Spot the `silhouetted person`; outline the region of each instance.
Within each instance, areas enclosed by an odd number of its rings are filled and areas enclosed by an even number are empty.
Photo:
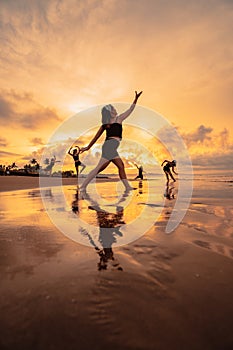
[[[178,174],[174,169],[174,168],[176,165],[176,161],[174,160],[172,161],[164,160],[162,164],[160,165],[162,166],[163,166],[163,170],[164,170],[168,183],[169,181],[169,175],[174,182],[176,181],[175,178],[174,178],[172,172],[178,176]],[[162,165],[165,163],[167,163],[164,166]],[[172,169],[172,171],[171,173],[171,170],[169,169]]]
[[[97,141],[104,131],[106,131],[106,139],[102,147],[102,155],[100,160],[98,164],[89,174],[81,186],[80,190],[85,192],[87,186],[90,182],[98,173],[102,171],[112,162],[117,166],[119,172],[119,176],[124,185],[126,190],[130,190],[134,189],[129,183],[126,176],[124,164],[117,151],[119,145],[122,138],[122,123],[133,111],[136,105],[138,99],[142,93],[142,91],[138,93],[135,90],[135,98],[132,104],[128,110],[123,113],[118,115],[117,111],[111,104],[107,105],[102,108],[102,124],[94,137],[91,141],[88,146],[80,148],[82,152],[89,150],[96,141]]]
[[[45,169],[45,171],[49,173],[50,176],[52,176],[52,170],[55,164],[55,163],[59,162],[61,162],[56,160],[56,156],[54,155],[53,159],[52,157],[49,164]]]
[[[137,168],[138,170],[138,174],[135,178],[135,179],[139,179],[143,180],[143,171],[144,173],[143,166],[142,165],[138,166],[135,162],[134,164]]]
[[[68,154],[72,156],[75,163],[76,173],[78,178],[79,172],[79,166],[82,166],[82,168],[80,172],[80,175],[85,168],[87,166],[81,162],[79,158],[80,150],[81,149],[77,146],[74,147],[76,147],[73,151],[72,153],[71,151],[72,147],[71,146],[68,152]]]

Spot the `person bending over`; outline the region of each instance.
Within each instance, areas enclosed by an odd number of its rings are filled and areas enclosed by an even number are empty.
[[[176,182],[176,181],[172,173],[173,172],[174,174],[178,175],[178,174],[174,169],[175,166],[176,168],[176,160],[168,161],[169,160],[164,160],[162,164],[160,165],[163,166],[163,170],[166,176],[168,183],[169,181],[169,175],[173,181]],[[163,164],[166,163],[165,165]],[[172,169],[172,172],[171,171]]]

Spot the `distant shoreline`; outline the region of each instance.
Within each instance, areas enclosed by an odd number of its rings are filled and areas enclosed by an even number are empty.
[[[0,179],[0,192],[4,192],[22,190],[31,189],[40,187],[39,180],[40,178],[37,176],[21,176],[23,175],[17,176],[12,175],[10,176],[1,176]],[[63,186],[64,185],[77,185],[77,178],[71,178],[73,177],[69,178],[61,178]],[[117,178],[112,178],[104,177],[105,176],[96,178],[97,182],[115,182],[120,180]],[[53,186],[59,185],[55,183],[54,182]],[[52,179],[49,176],[48,179]],[[55,179],[59,179],[58,177]],[[48,185],[51,186],[51,184]]]

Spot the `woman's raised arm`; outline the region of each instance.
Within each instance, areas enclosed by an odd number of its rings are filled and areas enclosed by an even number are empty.
[[[136,105],[138,99],[142,93],[142,91],[138,93],[137,92],[136,90],[135,93],[135,97],[133,102],[129,109],[124,112],[123,113],[119,115],[117,119],[119,123],[120,123],[128,117],[133,111]]]
[[[68,151],[68,154],[72,156],[74,155],[71,153],[72,145]]]
[[[164,160],[161,165],[162,167],[165,162],[169,163],[169,161],[168,160]]]

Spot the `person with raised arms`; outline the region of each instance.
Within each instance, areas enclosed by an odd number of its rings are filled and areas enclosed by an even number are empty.
[[[111,104],[105,105],[102,109],[102,124],[96,134],[90,142],[88,146],[81,148],[81,152],[87,151],[92,147],[102,134],[106,130],[106,138],[104,143],[102,147],[102,153],[101,158],[98,163],[96,167],[90,172],[85,180],[80,187],[80,191],[86,191],[86,187],[95,176],[102,171],[112,162],[117,166],[120,178],[125,187],[126,192],[134,189],[129,183],[126,176],[124,164],[120,156],[117,151],[118,146],[119,147],[122,136],[122,124],[125,119],[128,118],[135,108],[138,99],[142,93],[142,91],[140,92],[135,91],[135,97],[133,102],[129,109],[122,113],[118,115],[116,109]]]

